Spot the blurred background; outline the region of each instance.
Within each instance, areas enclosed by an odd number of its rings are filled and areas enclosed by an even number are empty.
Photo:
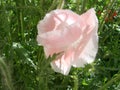
[[[120,90],[120,0],[0,0],[0,90]],[[97,16],[99,20],[99,32],[98,30],[99,38],[99,49],[94,63],[86,65],[85,68],[72,68],[69,75],[65,76],[59,73],[56,73],[51,69],[50,62],[54,57],[49,58],[45,58],[43,47],[38,45],[36,41],[37,31],[37,25],[39,20],[43,19],[46,13],[51,11],[62,6],[63,9],[69,9],[79,14],[83,13],[87,10],[93,7],[95,8]]]

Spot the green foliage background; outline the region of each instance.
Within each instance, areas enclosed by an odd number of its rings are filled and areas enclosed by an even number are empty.
[[[36,27],[39,20],[43,19],[46,13],[61,6],[62,0],[0,0],[0,90],[120,90],[120,0],[65,0],[63,9],[70,9],[79,14],[83,13],[90,8],[94,7],[99,20],[99,50],[95,62],[89,65],[86,65],[85,68],[72,68],[70,74],[67,76],[61,75],[63,74],[56,73],[52,70],[49,63],[55,57],[51,57],[47,59],[45,58],[42,46],[38,46],[36,41],[37,31]],[[116,11],[116,15],[112,14]],[[106,22],[106,18],[108,19]]]

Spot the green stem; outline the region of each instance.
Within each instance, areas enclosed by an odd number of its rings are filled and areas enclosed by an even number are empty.
[[[105,14],[103,19],[100,23],[99,30],[100,32],[102,30],[105,22],[105,18],[107,17],[108,13],[107,13],[112,6],[113,6],[116,1],[117,0],[111,0],[113,1],[110,0],[108,6],[107,11],[106,9],[106,14]]]
[[[65,0],[60,0],[58,5],[57,9],[62,9],[64,6]]]
[[[14,90],[13,87],[13,85],[11,81],[11,76],[7,66],[3,60],[4,59],[0,58],[0,69],[5,79],[3,80],[5,80],[5,84],[6,84],[9,90]]]
[[[21,30],[22,40],[24,40],[24,33],[23,20],[23,14],[21,10],[20,14],[20,18]]]
[[[81,12],[82,14],[84,12],[86,7],[87,1],[88,0],[82,0]]]
[[[54,9],[57,5],[57,4],[56,0],[53,0],[51,7],[48,9],[48,12]]]
[[[79,11],[80,7],[80,0],[77,0],[76,3],[76,12],[80,14],[80,9]]]
[[[39,9],[41,16],[44,16],[44,7],[43,9],[44,5],[43,7],[44,3],[44,0],[40,0],[40,4],[38,9]]]
[[[120,74],[117,74],[115,78],[113,78],[105,84],[105,85],[98,89],[98,90],[102,90],[107,89],[107,87],[111,85],[113,83],[117,81],[120,81]]]
[[[74,81],[74,85],[73,90],[78,90],[78,75],[77,74],[73,77]]]
[[[40,7],[42,8],[44,4],[44,0],[40,0]]]

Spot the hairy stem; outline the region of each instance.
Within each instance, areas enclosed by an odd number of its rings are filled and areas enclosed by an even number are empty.
[[[64,6],[65,0],[60,0],[57,8],[60,9],[62,9]]]
[[[14,90],[13,87],[13,85],[11,81],[11,76],[7,66],[3,60],[4,59],[0,58],[0,69],[4,77],[4,79],[5,83],[8,88],[8,90]]]
[[[120,74],[117,74],[116,77],[113,78],[105,84],[105,85],[98,89],[98,90],[102,90],[107,89],[107,87],[111,85],[113,83],[117,81],[120,81]]]
[[[100,21],[99,31],[101,31],[103,28],[105,21],[106,16],[107,18],[108,13],[107,13],[114,4],[116,1],[117,0],[111,0],[113,1],[110,0],[108,6],[107,11],[106,9],[106,14],[105,14],[103,19],[101,23]]]
[[[82,0],[81,12],[82,14],[84,12],[86,7],[87,1],[88,0]]]

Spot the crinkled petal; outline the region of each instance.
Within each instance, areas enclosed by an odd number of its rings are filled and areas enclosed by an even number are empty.
[[[98,21],[96,16],[95,13],[94,9],[90,9],[89,11],[82,15],[82,19],[86,20],[85,22],[84,22],[86,26],[85,27],[81,35],[82,35],[82,39],[79,41],[77,41],[78,47],[77,46],[75,53],[76,51],[75,56],[75,60],[73,62],[73,66],[76,67],[82,67],[86,64],[91,63],[94,61],[96,54],[98,50],[98,37],[97,33],[98,27]],[[87,17],[87,20],[86,19]]]
[[[58,59],[51,62],[51,65],[54,71],[61,73],[65,75],[68,75],[69,72],[72,64],[72,62],[74,58],[74,50],[70,49],[68,50],[66,51],[68,52],[66,52]]]
[[[65,24],[66,22],[67,25],[71,25],[71,24],[75,23],[79,16],[79,14],[78,16],[75,12],[74,14],[71,10],[64,10],[56,9],[58,10],[54,10],[47,14],[46,15],[43,20],[40,21],[37,26],[38,30],[38,34],[44,33],[54,30],[58,30],[56,29],[61,28],[61,24]]]
[[[37,40],[39,44],[39,41],[44,47],[45,52],[46,56],[53,55],[54,53],[58,53],[66,50],[69,46],[70,45],[79,38],[79,37],[81,33],[80,27],[79,24],[76,23],[76,24],[69,26],[70,27],[60,28],[63,30],[57,30],[45,33],[37,36]]]
[[[73,66],[76,67],[84,67],[85,64],[88,64],[93,62],[95,58],[96,54],[98,50],[98,44],[97,46],[98,40],[98,39],[96,35],[93,35],[91,39],[87,42],[85,46],[83,45],[79,46],[79,47],[76,51],[76,56],[75,54],[76,57],[73,63]]]

